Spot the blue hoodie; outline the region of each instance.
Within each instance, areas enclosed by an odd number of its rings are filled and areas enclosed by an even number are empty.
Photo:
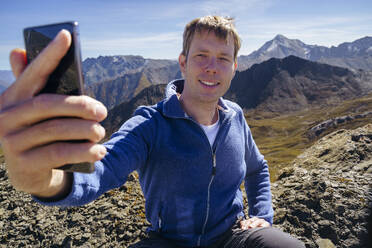
[[[244,179],[248,200],[249,215],[265,219],[272,224],[273,216],[268,166],[258,149],[254,141],[241,109],[236,103],[220,98],[219,103],[219,117],[220,127],[212,147],[200,125],[184,112],[175,91],[182,92],[184,80],[177,80],[170,83],[167,88],[167,97],[156,105],[149,107],[142,106],[137,109],[133,117],[123,124],[105,145],[109,153],[102,160],[95,163],[95,172],[91,174],[74,173],[73,189],[66,198],[56,202],[40,202],[47,205],[72,206],[85,204],[94,200],[106,191],[123,185],[131,172],[137,170],[146,201],[146,217],[151,224],[150,231],[158,232],[161,236],[171,239],[179,245],[191,247],[209,245],[218,240],[219,236],[235,223],[238,217],[244,217],[242,192],[240,186]]]

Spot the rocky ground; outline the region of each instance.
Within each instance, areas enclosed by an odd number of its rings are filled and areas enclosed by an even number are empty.
[[[295,235],[305,242],[307,247],[316,247],[321,243],[327,243],[331,246],[323,247],[367,247],[367,229],[368,205],[372,199],[372,123],[364,127],[353,131],[345,130],[339,130],[322,138],[315,144],[296,159],[291,168],[286,170],[273,185],[274,204],[276,216],[274,223],[283,230]]]
[[[55,207],[48,207],[42,206],[34,202],[29,195],[15,191],[10,184],[4,169],[4,163],[0,168],[0,247],[124,247],[139,240],[140,238],[145,236],[145,232],[148,224],[145,218],[143,195],[140,188],[135,174],[131,175],[128,182],[121,188],[108,192],[95,201],[85,206],[62,209]]]
[[[365,241],[367,237],[366,224],[368,204],[371,200],[372,164],[372,123],[362,128],[352,131],[341,130],[324,137],[295,160],[292,167],[281,174],[280,179],[273,184],[273,201],[276,214],[274,222],[275,226],[296,236],[305,242],[307,247],[367,247]],[[27,195],[16,191],[10,186],[4,163],[0,163],[0,247],[125,247],[145,236],[145,231],[148,224],[145,218],[143,196],[139,186],[136,174],[131,175],[128,182],[121,188],[108,192],[95,201],[83,207],[77,207],[64,209],[45,207],[37,204]]]

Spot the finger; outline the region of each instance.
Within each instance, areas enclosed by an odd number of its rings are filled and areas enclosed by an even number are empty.
[[[20,48],[15,48],[17,49],[12,50],[10,54],[10,62],[12,70],[13,73],[16,79],[17,79],[24,70],[26,67],[27,63],[26,52],[25,50]]]
[[[7,111],[0,112],[0,138],[15,131],[26,126],[33,125],[41,121],[48,119],[60,117],[76,117],[88,120],[91,120],[99,122],[106,118],[107,114],[107,110],[102,103],[88,96],[69,96],[53,94],[42,94],[27,101],[15,107],[5,110]]]
[[[40,170],[49,170],[52,168],[57,168],[65,164],[74,164],[84,162],[94,162],[103,159],[106,153],[106,149],[103,145],[91,143],[90,142],[82,143],[57,142],[46,146],[36,148],[19,155],[18,158],[18,164],[21,165],[19,169],[23,170],[27,170],[31,173],[36,173]],[[32,160],[32,165],[28,164]]]
[[[243,220],[240,222],[240,226],[242,230],[246,230],[249,229],[248,226],[248,221],[247,220]]]
[[[259,221],[254,221],[249,224],[249,228],[255,228],[259,226]]]
[[[270,225],[270,223],[264,220],[261,220],[258,226],[259,227],[269,227]]]
[[[256,217],[251,217],[253,218],[248,218],[250,219],[246,220],[246,224],[248,228],[248,229],[253,228],[257,225],[253,224],[259,219]]]
[[[265,220],[260,218],[254,217],[250,219],[249,228],[266,227],[270,226],[270,224]]]
[[[105,134],[105,129],[98,123],[94,121],[85,120],[74,118],[61,118],[45,121],[43,122],[21,131],[14,134],[8,135],[2,140],[4,146],[9,147],[13,147],[13,152],[20,152],[28,150],[34,147],[37,147],[57,141],[80,140],[88,140],[94,143],[96,143],[103,139]]]
[[[10,106],[16,103],[16,102],[23,101],[30,98],[40,91],[43,87],[45,85],[46,81],[49,76],[57,66],[70,47],[71,41],[71,36],[69,32],[65,30],[61,30],[58,34],[54,40],[25,68],[23,72],[18,78],[16,82],[7,90],[6,101],[3,105],[3,108]]]

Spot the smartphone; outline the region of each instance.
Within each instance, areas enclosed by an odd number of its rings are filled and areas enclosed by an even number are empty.
[[[27,62],[29,63],[38,56],[38,55],[56,36],[62,29],[64,29],[70,32],[72,37],[72,41],[71,46],[66,54],[62,59],[57,67],[49,77],[45,86],[38,94],[48,93],[70,95],[80,95],[84,94],[84,83],[82,71],[82,67],[80,45],[79,38],[78,23],[74,21],[66,22],[25,28],[23,31],[26,50]],[[94,164],[86,162],[87,163],[69,164],[64,165],[58,168],[59,169],[70,172],[75,172],[92,173],[94,170]],[[71,142],[83,142],[81,141],[68,141]]]

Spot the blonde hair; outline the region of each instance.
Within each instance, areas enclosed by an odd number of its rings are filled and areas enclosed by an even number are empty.
[[[187,58],[192,40],[196,32],[197,33],[201,33],[203,30],[208,32],[213,31],[216,36],[221,39],[227,42],[231,34],[234,41],[234,59],[236,63],[238,52],[241,46],[241,40],[238,34],[234,24],[234,19],[229,17],[213,16],[206,16],[204,17],[196,18],[186,25],[183,35],[183,49],[181,54]]]

